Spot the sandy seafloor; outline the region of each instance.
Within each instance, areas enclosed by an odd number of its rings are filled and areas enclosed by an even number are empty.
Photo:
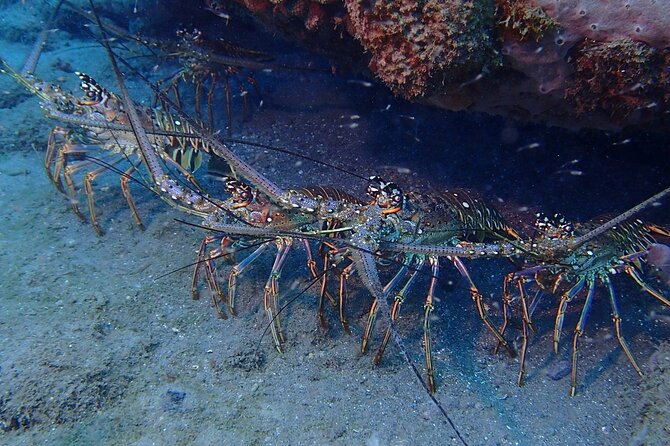
[[[224,321],[215,317],[208,299],[190,299],[190,268],[157,278],[192,261],[204,231],[175,222],[184,217],[139,187],[132,188],[147,230],[135,229],[114,175],[107,175],[96,182],[96,201],[105,235],[98,238],[90,225],[79,221],[44,175],[42,160],[51,123],[42,116],[37,103],[2,75],[0,114],[0,427],[0,445],[110,445],[307,445],[312,444],[361,445],[460,444],[393,345],[380,366],[373,366],[370,355],[360,356],[358,348],[370,300],[359,279],[353,278],[349,316],[354,334],[346,336],[330,308],[330,332],[320,330],[315,315],[316,290],[311,290],[287,307],[282,322],[287,340],[284,354],[277,354],[268,335],[260,342],[260,358],[253,355],[267,321],[261,305],[263,288],[272,258],[265,254],[240,282],[238,316]],[[507,209],[559,211],[576,220],[622,211],[667,186],[668,146],[663,135],[574,133],[478,115],[454,114],[403,103],[380,86],[364,87],[353,74],[256,73],[265,104],[243,123],[237,97],[234,135],[288,148],[366,174],[379,173],[411,187],[462,187],[476,190]],[[578,304],[568,313],[560,355],[551,354],[554,301],[546,297],[534,317],[540,332],[531,338],[525,387],[516,387],[517,361],[492,352],[494,341],[479,321],[464,282],[445,263],[432,325],[439,400],[470,445],[663,445],[670,441],[670,312],[624,277],[616,280],[627,339],[646,376],[638,378],[616,341],[604,293],[598,293],[581,346],[578,396],[569,398],[569,376],[556,381],[547,376],[567,360]],[[76,78],[58,67],[85,71],[113,90],[117,90],[102,50],[82,33],[59,30],[52,35],[36,73],[76,89]],[[238,153],[283,186],[336,185],[363,197],[365,183],[328,168],[264,150],[236,147]],[[40,4],[4,1],[2,5],[0,55],[19,67],[39,29]],[[411,357],[423,373],[421,334],[425,279],[404,306],[398,327]],[[467,261],[497,323],[502,277],[514,267],[504,260]],[[281,280],[286,300],[305,285],[304,249],[296,246]],[[269,45],[282,63],[303,64],[311,57],[287,44],[276,42]],[[271,39],[244,25],[234,34],[252,46]],[[667,202],[644,213],[644,218],[667,224],[670,220]],[[148,89],[129,78],[130,89],[138,100],[148,101]],[[141,68],[151,68],[157,61],[142,60]],[[159,67],[154,78],[176,67]],[[380,341],[377,329],[372,348]]]

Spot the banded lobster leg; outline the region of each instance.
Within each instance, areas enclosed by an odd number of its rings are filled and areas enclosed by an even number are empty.
[[[435,386],[432,362],[430,330],[430,316],[434,307],[433,303],[439,268],[439,256],[428,256],[428,262],[431,267],[431,279],[428,292],[424,306],[424,346],[429,379],[428,384],[431,392],[435,392]],[[489,317],[484,306],[481,294],[474,283],[466,267],[458,256],[445,256],[452,262],[463,278],[467,280],[470,288],[470,292],[480,317],[487,327],[494,335],[501,345],[505,346],[511,356],[517,355],[512,347],[495,327]],[[400,306],[403,302],[406,292],[411,288],[424,261],[423,256],[416,270],[412,275],[401,291],[395,297],[390,316],[392,323],[396,319]],[[378,301],[374,300],[361,349],[364,354],[376,315]],[[380,362],[391,332],[387,329],[379,350],[375,358],[375,363]],[[397,275],[384,289],[384,293],[388,293],[390,285],[395,283],[398,279]],[[402,268],[400,272],[404,272]]]
[[[512,293],[510,289],[512,283],[516,283],[520,293],[520,296],[525,296],[524,284],[529,280],[529,277],[546,268],[545,266],[537,266],[520,271],[507,274],[503,282],[503,323],[499,331],[504,337],[509,322],[511,311],[511,305],[513,301]],[[494,350],[496,355],[501,345],[500,341]],[[528,315],[528,319],[530,322],[530,312]],[[534,303],[538,303],[536,299]]]
[[[670,300],[663,296],[661,292],[655,289],[651,286],[647,284],[633,266],[629,265],[625,265],[623,269],[640,287],[641,289],[649,294],[670,308]]]
[[[395,331],[393,324],[390,318],[389,308],[386,299],[388,294],[381,285],[374,258],[372,254],[375,250],[367,244],[358,242],[357,246],[362,247],[361,251],[355,250],[350,253],[355,266],[361,278],[372,295],[374,300],[378,303],[379,309],[385,316],[389,325],[390,333],[400,350],[406,362],[411,365],[418,377],[419,376],[399,336]],[[424,306],[425,310],[424,317],[424,349],[425,353],[428,383],[423,383],[431,394],[435,392],[435,383],[431,352],[430,333],[430,314],[432,310],[434,286],[436,282],[439,271],[439,265],[438,258],[434,256],[429,256],[429,261],[432,267],[433,277],[431,280],[431,285]]]
[[[425,263],[425,256],[417,256],[417,260],[415,268],[403,287],[395,294],[390,316],[390,319],[393,325],[399,316],[400,308],[409,292],[415,283],[417,278],[421,272]],[[386,330],[373,361],[375,365],[378,365],[381,361],[391,335],[391,325]]]
[[[498,341],[498,343],[506,349],[511,357],[516,357],[516,353],[514,349],[504,337],[502,333],[495,327],[489,317],[482,300],[482,295],[474,283],[468,271],[459,256],[446,256],[454,265],[460,274],[468,283],[472,299],[475,303],[478,314],[480,318],[488,329]],[[530,319],[528,318],[528,322],[530,323]]]
[[[334,241],[323,240],[319,246],[319,253],[323,258],[323,270],[321,278],[321,285],[318,308],[319,319],[325,322],[325,317],[323,314],[323,307],[324,297],[327,297],[333,306],[337,310],[340,323],[343,329],[348,335],[352,334],[346,315],[346,305],[349,298],[347,285],[347,281],[356,271],[354,263],[349,257],[347,248],[340,249],[335,246]],[[336,300],[330,296],[327,285],[329,276],[329,271],[337,267],[339,271],[338,299]],[[331,230],[339,226],[339,222],[326,224],[326,231]],[[337,234],[329,234],[328,238],[337,237]],[[328,250],[324,251],[327,246]]]
[[[320,275],[320,292],[317,312],[321,327],[325,329],[328,325],[324,313],[324,298],[327,298],[333,307],[337,309],[340,322],[344,330],[347,334],[351,335],[351,331],[347,320],[345,307],[348,299],[347,284],[348,279],[355,271],[350,262],[343,266],[339,264],[349,261],[346,248],[342,249],[335,245],[336,241],[340,236],[340,232],[332,232],[342,228],[342,223],[336,219],[329,220],[322,223],[322,230],[327,234],[326,238],[320,241],[317,252],[318,256],[323,258],[323,269]],[[339,278],[338,297],[336,300],[328,290],[329,271],[339,267]],[[316,266],[316,262],[314,261],[309,243],[305,241],[306,248],[308,259],[308,267],[313,279],[317,280]]]
[[[517,286],[521,303],[522,313],[522,345],[520,355],[520,366],[517,381],[517,385],[522,386],[525,373],[525,362],[527,351],[529,329],[536,332],[531,320],[532,311],[530,310],[526,300],[526,294],[524,286],[528,276],[522,273],[511,273],[506,276],[503,285],[503,313],[504,321],[499,331],[503,337],[509,322],[510,305],[513,300],[510,285],[514,282]],[[497,353],[501,344],[499,341],[493,353]],[[534,299],[535,304],[538,299]]]
[[[244,272],[249,266],[255,260],[270,246],[270,241],[263,243],[247,257],[241,262],[234,266],[231,270],[228,277],[228,304],[231,314],[235,315],[235,302],[237,286],[237,277]]]
[[[196,121],[204,125],[202,101],[204,96],[207,106],[207,125],[210,129],[214,128],[214,115],[213,106],[216,88],[221,77],[225,96],[226,120],[227,118],[226,133],[229,138],[232,134],[232,120],[233,116],[232,105],[231,79],[236,77],[239,87],[243,110],[243,119],[247,119],[250,114],[249,99],[249,89],[245,87],[244,82],[238,75],[240,70],[236,67],[226,66],[221,70],[211,69],[193,70],[186,68],[180,70],[157,84],[164,85],[161,89],[162,96],[171,91],[175,101],[180,108],[182,101],[179,86],[182,82],[192,83],[194,87],[194,96],[195,100],[194,107]],[[257,97],[261,96],[254,76],[248,75],[245,80],[253,89]],[[154,103],[161,102],[165,103],[160,96],[155,98]],[[205,85],[209,79],[209,86]]]
[[[424,308],[423,341],[424,345],[426,366],[428,379],[428,388],[431,393],[435,393],[436,389],[433,364],[432,359],[432,343],[430,333],[430,321],[432,312],[434,308],[433,302],[439,271],[439,258],[436,256],[428,256],[428,262],[431,267],[431,276],[429,290],[425,300]]]
[[[282,333],[280,321],[278,317],[279,308],[277,303],[278,299],[278,282],[292,244],[292,239],[288,238],[279,238],[274,241],[277,247],[277,252],[272,269],[265,286],[264,293],[264,308],[268,316],[271,329],[276,348],[281,354],[283,351],[282,344],[285,340]]]
[[[512,293],[510,289],[511,285],[515,284],[518,290],[521,309],[522,312],[521,323],[522,348],[521,346],[519,371],[517,379],[517,385],[522,386],[525,375],[525,365],[527,353],[529,330],[536,331],[531,319],[532,309],[537,303],[537,295],[529,307],[526,296],[524,284],[532,276],[548,268],[549,267],[543,265],[530,268],[515,273],[511,273],[506,276],[503,285],[503,313],[504,319],[503,324],[500,329],[500,333],[504,336],[510,319],[511,308],[511,304],[513,300]],[[554,333],[554,350],[558,354],[558,347],[561,335],[564,317],[568,305],[583,288],[585,283],[585,277],[564,293],[561,297],[556,317]],[[494,352],[497,353],[500,346],[499,342]],[[557,284],[561,279],[560,274],[556,281]]]
[[[104,152],[99,156],[100,147],[96,145],[76,144],[67,142],[63,142],[58,149],[53,148],[57,143],[58,136],[51,136],[45,160],[45,167],[48,177],[60,192],[68,196],[74,214],[83,221],[85,220],[78,206],[77,193],[77,188],[73,179],[74,175],[93,166],[100,166],[92,170],[86,171],[83,178],[84,191],[87,198],[87,202],[91,224],[98,235],[102,235],[104,231],[99,223],[95,209],[93,182],[100,175],[107,172],[126,160],[121,154],[110,152]],[[141,230],[144,226],[137,210],[130,188],[129,182],[133,173],[137,170],[137,165],[127,159],[130,165],[120,176],[121,190],[136,223]],[[56,129],[51,135],[58,135],[60,130]],[[61,177],[63,178],[66,188],[62,184]]]
[[[374,322],[376,313],[380,308],[388,319],[388,335],[391,336],[395,333],[393,323],[397,315],[402,298],[394,300],[394,310],[389,311],[386,299],[392,286],[400,280],[400,273],[405,274],[406,270],[404,265],[401,269],[386,287],[382,287],[370,249],[365,250],[369,252],[353,252],[352,257],[361,277],[373,296],[373,305],[366,329],[368,338]],[[434,298],[439,272],[439,257],[430,254],[427,260],[431,267],[431,276],[429,288],[424,305],[423,340],[427,379],[427,388],[430,393],[435,393],[436,389],[432,356],[432,342],[430,330],[431,315],[434,308]],[[406,292],[412,285],[419,269],[418,267],[400,292]],[[395,340],[401,347],[402,352],[408,361],[408,356],[401,345],[399,338],[395,335]],[[360,348],[365,349],[367,341]]]
[[[348,321],[346,317],[346,303],[348,299],[348,294],[347,281],[351,275],[354,271],[355,264],[351,263],[342,269],[340,273],[339,284],[339,303],[338,307],[339,319],[344,331],[351,336],[351,332]]]
[[[228,319],[224,309],[226,299],[220,288],[214,260],[228,255],[232,253],[229,247],[230,242],[230,238],[226,236],[222,237],[218,236],[206,236],[202,241],[198,251],[197,258],[192,278],[191,292],[193,300],[198,300],[200,297],[197,284],[201,267],[205,272],[205,279],[208,285],[209,291],[212,299],[212,303],[218,316],[222,319]],[[220,245],[213,249],[206,255],[207,246],[217,241]]]
[[[620,315],[616,298],[616,294],[611,279],[605,274],[600,280],[606,286],[612,311],[612,317],[615,328],[616,336],[622,348],[633,367],[640,377],[644,375],[636,362],[621,331],[621,323],[622,319]]]
[[[333,307],[338,311],[338,318],[344,330],[348,335],[352,335],[346,315],[346,303],[348,299],[348,293],[347,282],[349,278],[355,271],[352,264],[346,257],[346,249],[338,249],[331,243],[325,240],[320,243],[319,250],[319,255],[323,257],[323,269],[319,276],[316,273],[316,268],[310,270],[313,279],[320,277],[320,288],[317,314],[321,327],[325,329],[328,325],[324,312],[324,303],[326,297]],[[336,300],[328,290],[328,285],[329,271],[339,267],[338,296]],[[308,251],[308,263],[313,262],[313,258],[310,262],[311,248]],[[325,245],[330,249],[326,252],[321,251]],[[342,266],[343,261],[347,264]],[[343,255],[338,258],[341,253]]]
[[[376,298],[374,299],[368,314],[368,319],[361,344],[361,354],[365,354],[375,323],[378,312],[378,308],[379,304]],[[409,265],[412,261],[412,255],[408,253],[401,267],[392,279],[384,288],[384,293],[387,294],[399,284],[402,279],[406,276],[409,269]],[[392,308],[391,319],[393,323],[395,320],[393,316],[394,312]]]
[[[65,128],[58,126],[56,126],[49,134],[46,153],[44,160],[44,166],[48,179],[52,182],[59,192],[64,194],[65,190],[60,180],[60,176],[54,172],[56,165],[55,159],[60,159],[61,158],[59,147],[60,147],[62,151],[62,147],[69,139],[69,131]],[[57,152],[58,156],[54,158]]]
[[[572,359],[571,387],[570,392],[570,396],[576,395],[577,366],[578,344],[578,340],[584,333],[586,322],[591,306],[595,292],[595,278],[587,278],[588,288],[588,292],[580,317],[576,326],[573,338]]]
[[[325,296],[334,308],[337,308],[337,303],[333,297],[327,289],[325,278],[327,275],[329,269],[327,265],[327,259],[324,265],[324,270],[321,274],[321,286],[317,315],[320,325],[324,329],[328,329],[328,324],[323,309],[323,302]],[[307,239],[303,239],[303,243],[306,251],[308,269],[313,280],[319,280],[320,276],[316,268],[317,264],[313,255],[311,245]]]
[[[584,287],[587,282],[587,277],[585,276],[580,279],[577,283],[561,296],[555,322],[553,337],[553,344],[554,352],[558,353],[564,318],[568,305],[574,298]]]

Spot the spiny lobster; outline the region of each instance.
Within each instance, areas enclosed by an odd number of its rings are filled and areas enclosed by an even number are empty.
[[[25,75],[14,70],[4,59],[0,59],[0,69],[37,96],[47,115],[56,119],[61,123],[50,133],[44,164],[47,175],[56,188],[69,199],[73,211],[80,219],[85,220],[79,208],[74,175],[84,171],[83,182],[91,223],[100,236],[103,231],[96,215],[93,182],[99,175],[124,162],[130,165],[121,176],[121,189],[138,227],[143,227],[129,187],[129,180],[141,161],[141,153],[130,129],[122,103],[117,96],[101,86],[87,74],[76,72],[84,94],[83,98],[78,98],[56,85],[36,79],[28,70]],[[193,138],[190,127],[161,109],[138,108],[138,113],[144,125],[165,132],[152,135],[152,144],[161,148],[161,155],[168,164],[191,181],[196,182],[191,173],[201,167],[203,146],[199,138]]]
[[[510,316],[512,302],[518,298],[521,311],[521,324],[522,344],[518,385],[522,385],[525,371],[525,360],[529,330],[535,331],[526,297],[525,282],[533,281],[543,290],[560,297],[557,309],[553,338],[554,353],[558,353],[564,319],[568,305],[587,287],[587,292],[573,336],[572,353],[571,396],[575,395],[577,388],[577,370],[578,340],[584,333],[587,320],[598,282],[605,288],[608,296],[617,340],[636,372],[642,377],[642,372],[635,360],[622,333],[621,326],[622,320],[612,279],[614,275],[625,271],[642,289],[665,305],[670,307],[670,301],[660,292],[646,282],[640,273],[642,268],[641,261],[656,242],[655,236],[670,237],[670,230],[638,219],[630,220],[616,218],[617,223],[593,238],[588,235],[599,231],[609,220],[602,218],[592,220],[586,223],[571,223],[559,214],[550,217],[538,214],[536,224],[539,236],[531,244],[525,262],[531,266],[505,276],[503,288],[504,321],[500,331],[505,334]],[[512,296],[512,288],[517,288],[518,296]]]
[[[272,56],[263,52],[243,47],[222,39],[210,39],[200,30],[177,30],[175,41],[134,35],[108,20],[101,20],[101,26],[115,38],[130,42],[136,42],[161,59],[178,61],[179,69],[159,82],[163,94],[171,93],[177,105],[181,107],[182,103],[180,88],[181,84],[192,84],[193,88],[195,120],[200,123],[204,123],[202,102],[205,98],[207,110],[207,128],[214,128],[215,119],[213,107],[217,87],[222,85],[224,89],[227,125],[226,132],[229,137],[232,133],[233,121],[232,86],[237,85],[243,108],[243,119],[247,119],[251,112],[250,101],[251,96],[261,106],[263,99],[253,71],[273,69]],[[65,1],[69,8],[84,19],[97,24],[94,14],[73,3]],[[154,105],[162,101],[162,95],[154,95]],[[282,69],[293,69],[290,67],[278,67]],[[308,68],[293,68],[301,71]]]
[[[135,105],[126,88],[113,52],[103,37],[121,91],[115,116],[91,111],[105,100],[89,104],[59,94],[42,96],[48,116],[68,124],[78,126],[121,140],[139,154],[149,177],[148,184],[162,199],[185,212],[203,217],[202,227],[240,238],[261,239],[260,247],[230,271],[227,300],[221,290],[213,261],[227,250],[228,237],[206,237],[202,242],[193,281],[193,295],[197,296],[198,269],[203,267],[218,313],[224,317],[224,301],[233,313],[237,277],[269,246],[277,246],[275,260],[265,288],[264,303],[277,350],[282,351],[283,336],[278,316],[278,280],[293,242],[300,241],[306,248],[308,266],[314,280],[321,280],[321,303],[326,296],[338,306],[342,326],[348,327],[344,310],[347,277],[356,271],[374,298],[361,345],[363,353],[367,349],[378,312],[382,311],[388,326],[374,360],[379,362],[390,337],[401,343],[393,327],[402,303],[423,268],[430,267],[431,282],[424,304],[424,343],[429,391],[436,389],[431,353],[430,319],[441,258],[446,257],[467,281],[480,318],[498,341],[514,357],[514,348],[504,337],[512,299],[510,287],[515,284],[519,290],[523,313],[524,333],[519,384],[522,380],[528,328],[532,327],[522,283],[537,272],[546,272],[554,276],[553,289],[563,280],[577,283],[562,295],[557,317],[558,333],[565,307],[586,283],[590,290],[573,341],[573,378],[571,394],[575,393],[577,340],[583,331],[596,279],[608,287],[613,304],[617,334],[623,348],[634,363],[619,329],[620,319],[607,271],[620,269],[632,275],[644,289],[651,290],[634,270],[634,261],[644,255],[656,227],[627,220],[670,192],[669,188],[615,218],[589,225],[574,225],[574,229],[556,236],[549,228],[537,239],[526,239],[510,226],[497,211],[477,197],[465,191],[449,191],[438,194],[403,192],[397,184],[375,177],[370,177],[367,202],[336,188],[283,189],[242,160],[196,121],[185,114],[158,87],[148,84],[174,114],[170,121],[183,123],[182,129],[167,128],[157,131],[144,110]],[[198,141],[207,153],[225,159],[238,177],[224,179],[230,198],[213,199],[194,181],[185,184],[166,168],[166,164],[189,178],[187,170],[168,156],[171,136]],[[499,330],[490,319],[479,291],[461,259],[521,256],[530,266],[508,276],[505,282],[504,322]],[[327,278],[332,269],[324,262],[323,273],[318,273],[310,244],[314,239],[326,246],[325,260],[341,269],[339,302],[328,293]],[[391,281],[384,286],[378,273],[378,258],[393,259],[402,255],[401,266]],[[86,91],[96,98],[111,94],[87,81]],[[31,84],[26,75],[11,73],[20,83]],[[388,303],[389,294],[398,287],[391,308]],[[657,291],[653,295],[667,305],[668,301]],[[220,245],[207,253],[208,245],[215,242]],[[102,146],[106,150],[124,150],[120,148]],[[319,318],[324,320],[320,303]],[[139,78],[144,78],[128,65]]]
[[[188,213],[205,216],[204,227],[240,236],[263,237],[269,239],[230,273],[228,305],[233,312],[236,278],[267,246],[274,245],[278,248],[274,266],[267,283],[264,303],[271,325],[276,349],[282,350],[282,336],[277,312],[278,278],[293,240],[300,240],[308,249],[308,263],[313,278],[319,277],[307,241],[315,237],[330,247],[325,257],[329,259],[337,258],[343,272],[340,276],[339,308],[341,324],[347,329],[347,322],[344,310],[346,278],[356,271],[374,292],[375,301],[361,349],[365,352],[378,309],[388,314],[376,265],[376,255],[396,255],[393,249],[387,251],[380,243],[388,241],[411,241],[455,245],[460,236],[464,238],[474,231],[484,232],[490,227],[504,232],[506,227],[498,214],[475,199],[461,203],[459,213],[449,206],[450,195],[436,196],[435,200],[442,201],[441,213],[427,213],[412,203],[420,203],[420,196],[405,197],[397,186],[376,177],[371,179],[368,191],[373,202],[362,201],[343,191],[333,188],[308,188],[283,190],[236,156],[195,121],[183,113],[171,120],[182,122],[188,129],[189,141],[200,139],[205,151],[225,159],[237,174],[255,186],[255,191],[240,179],[228,179],[226,183],[231,195],[226,201],[211,198],[192,180],[187,187],[171,176],[164,166],[176,164],[168,155],[169,136],[185,136],[168,128],[156,131],[157,123],[150,120],[147,111],[136,106],[121,87],[123,107],[118,107],[117,96],[86,78],[84,88],[91,101],[77,101],[68,96],[41,96],[48,115],[63,122],[83,127],[100,135],[110,133],[117,146],[102,146],[107,150],[129,151],[139,149],[150,178],[150,186],[165,200]],[[205,238],[200,253],[217,310],[223,316],[223,295],[218,288],[214,266],[210,263],[219,250],[203,257],[206,246],[215,239]],[[427,297],[425,321],[426,355],[430,391],[435,391],[431,353],[429,317],[432,310],[434,282]],[[402,280],[403,273],[416,264],[417,268],[429,261],[437,273],[437,257],[420,253],[409,257],[398,273],[396,279],[385,288],[387,293]],[[440,248],[469,280],[469,274],[457,256],[479,256],[481,250],[455,246]],[[472,290],[481,316],[491,331],[515,354],[490,321],[481,302],[481,295],[472,284]],[[321,302],[327,297],[334,301],[327,289],[328,268],[323,270]],[[165,103],[179,110],[157,87],[153,87]],[[99,113],[96,107],[114,105],[112,113]],[[58,107],[59,102],[74,103],[75,107]],[[339,238],[333,237],[323,240],[323,235],[340,234]],[[178,171],[189,178],[187,170],[179,166]],[[319,307],[320,320],[325,321],[321,303]],[[448,230],[438,226],[448,222],[452,226]],[[414,280],[409,278],[404,288],[408,290]],[[194,275],[194,291],[198,273],[197,269]],[[478,223],[478,227],[467,229],[472,223]],[[417,231],[422,235],[417,239],[412,234]],[[126,137],[133,134],[137,137],[134,141]],[[473,213],[464,212],[471,205]],[[13,78],[22,81],[15,72]],[[495,245],[491,252],[499,252]],[[51,160],[50,150],[46,159]]]

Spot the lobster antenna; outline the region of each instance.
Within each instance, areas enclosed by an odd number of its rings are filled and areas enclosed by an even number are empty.
[[[152,146],[143,128],[138,114],[124,81],[112,50],[107,39],[105,29],[102,24],[92,0],[88,0],[99,27],[102,36],[101,43],[107,52],[119,87],[131,126],[141,148],[142,157],[146,166],[148,166],[152,182],[159,182],[161,177],[166,177],[158,159],[158,155],[153,151]]]
[[[580,246],[605,232],[606,231],[617,225],[650,206],[661,199],[670,194],[670,186],[662,191],[635,206],[616,217],[599,226],[593,230],[571,241],[568,245],[569,249],[575,249]]]
[[[39,34],[28,56],[25,61],[23,66],[19,73],[22,78],[33,73],[46,43],[48,36],[51,31],[50,29],[55,19],[64,0],[59,0],[54,10],[45,24],[43,29]]]

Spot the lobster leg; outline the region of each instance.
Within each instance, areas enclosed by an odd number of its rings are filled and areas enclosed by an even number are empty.
[[[328,325],[327,320],[323,312],[323,299],[324,295],[327,296],[330,301],[335,304],[333,297],[330,294],[323,286],[323,281],[322,283],[321,292],[317,314],[319,321],[320,325],[324,330],[328,330]],[[313,256],[311,247],[308,240],[302,239],[305,247],[307,259],[307,267],[310,272],[312,279],[316,280],[318,278],[318,274],[316,270],[316,262]],[[326,275],[326,270],[322,274]]]
[[[629,265],[624,266],[624,271],[631,276],[640,287],[645,291],[660,301],[667,306],[670,307],[670,301],[663,296],[661,292],[653,288],[646,283],[635,269]]]
[[[499,331],[504,336],[509,320],[510,306],[513,299],[511,293],[509,289],[511,282],[515,280],[515,273],[510,273],[505,276],[503,283],[503,323]],[[494,350],[494,354],[497,354],[502,343],[498,342]],[[516,279],[520,284],[521,288],[523,286],[522,282],[523,278],[521,277]]]
[[[61,169],[68,191],[68,197],[73,211],[83,222],[85,219],[79,208],[77,198],[77,191],[72,177],[79,171],[93,165],[93,161],[87,160],[79,161],[75,164],[67,164],[68,157],[85,157],[90,150],[83,146],[78,145],[64,148],[60,151],[59,158],[54,173],[55,177],[59,179]],[[101,232],[93,213],[91,221],[95,228],[99,236]],[[106,157],[105,162],[107,162],[106,159],[112,159],[109,163],[116,164],[121,160],[112,155]],[[104,172],[105,168],[95,169]],[[89,211],[91,208],[91,203],[89,200]],[[89,192],[86,191],[88,197]],[[92,195],[92,185],[91,188]]]
[[[199,273],[203,263],[209,260],[214,256],[210,255],[206,257],[205,252],[209,244],[221,238],[217,236],[207,236],[203,238],[203,239],[198,250],[197,257],[193,274],[192,278],[191,291],[192,299],[197,301],[200,297],[198,287]]]
[[[323,257],[323,271],[321,277],[321,283],[318,308],[318,314],[322,324],[322,326],[327,327],[327,323],[323,311],[323,307],[324,297],[326,297],[334,308],[338,308],[338,303],[334,297],[330,293],[327,286],[328,280],[328,273],[331,268],[329,265],[332,259],[331,258],[340,252],[334,245],[326,242],[322,242],[319,247],[318,251],[318,255]],[[330,251],[325,251],[324,247],[328,247]]]
[[[527,351],[528,333],[529,326],[534,331],[526,301],[525,293],[522,280],[518,280],[517,283],[519,289],[522,311],[522,345],[520,357],[520,367],[517,382],[517,386],[522,386],[525,373],[525,360]]]
[[[203,83],[202,79],[196,79],[195,82],[195,118],[197,122],[201,124],[203,123],[201,111],[201,103],[202,89]]]
[[[232,118],[231,101],[231,97],[229,81],[228,74],[224,74],[224,85],[226,97],[226,101],[227,123],[227,135],[229,138],[232,134]]]
[[[270,242],[267,242],[262,244],[253,252],[241,262],[236,265],[230,270],[228,281],[228,304],[231,314],[235,315],[234,304],[237,285],[237,277],[269,246]]]
[[[470,288],[470,294],[476,305],[477,310],[480,317],[491,333],[495,336],[498,341],[508,352],[511,357],[516,357],[516,353],[514,349],[493,324],[489,317],[482,301],[482,296],[481,294],[472,280],[466,267],[458,257],[454,256],[446,256],[455,266],[463,278],[467,280]]]
[[[215,88],[216,84],[216,76],[213,72],[210,77],[210,87],[208,91],[207,98],[208,119],[209,123],[209,129],[214,129],[213,105]]]
[[[182,108],[181,96],[180,95],[178,84],[178,78],[176,78],[174,82],[171,84],[171,88],[172,88],[175,100],[175,104],[176,104],[178,108]]]
[[[219,318],[223,319],[227,319],[227,316],[223,308],[224,306],[224,299],[223,294],[220,288],[215,266],[213,260],[213,259],[218,257],[217,253],[214,255],[210,254],[205,260],[204,266],[206,278],[210,292],[213,306]],[[231,314],[234,315],[234,313],[231,308]]]
[[[58,152],[57,148],[65,144],[68,139],[68,134],[67,130],[61,127],[55,127],[50,133],[48,140],[47,149],[44,162],[45,171],[49,179],[56,187],[58,191],[64,194],[65,192],[59,176],[58,176],[51,170],[56,168],[55,167],[54,155]]]
[[[391,311],[391,322],[394,323],[398,316],[400,308],[407,294],[412,287],[424,264],[425,259],[421,258],[416,268],[401,290],[395,295],[394,302]],[[391,335],[391,327],[387,327],[384,336],[373,361],[376,366],[380,363]]]
[[[503,283],[503,324],[499,330],[500,334],[504,337],[509,321],[511,314],[511,304],[513,300],[510,288],[512,282],[516,281],[519,286],[522,287],[526,276],[520,276],[516,273],[510,273],[505,276]],[[494,354],[497,354],[502,344],[499,340],[494,350]]]
[[[646,225],[650,232],[667,237],[670,237],[670,228],[661,226],[655,224],[647,223]]]
[[[586,323],[586,322],[593,298],[595,289],[595,280],[589,278],[589,287],[587,296],[580,317],[576,327],[573,339],[572,364],[571,387],[570,396],[575,396],[576,392],[577,365],[578,339],[583,335]]]
[[[225,298],[220,288],[215,266],[213,260],[221,257],[227,254],[227,247],[231,239],[226,236],[222,237],[218,236],[206,236],[203,240],[199,249],[197,260],[193,275],[191,292],[194,300],[199,298],[197,286],[199,271],[200,267],[204,267],[206,280],[211,296],[213,305],[218,316],[222,319],[228,319],[223,309]],[[220,245],[206,256],[204,255],[207,246],[220,239]]]
[[[279,239],[275,242],[277,247],[277,251],[272,269],[265,286],[264,293],[264,308],[268,316],[272,334],[276,348],[281,354],[283,351],[281,344],[284,340],[281,331],[281,327],[277,316],[278,312],[277,300],[278,290],[278,280],[289,250],[291,245],[290,241]]]
[[[329,270],[328,263],[328,254],[324,255],[323,271],[322,273],[319,300],[317,313],[320,320],[323,326],[327,326],[323,308],[324,296],[330,295],[327,289],[328,271]],[[334,306],[338,306],[334,299],[330,298],[331,302]]]
[[[511,304],[513,300],[510,288],[512,282],[517,281],[523,288],[523,285],[530,275],[534,274],[546,268],[543,266],[537,266],[521,271],[507,274],[503,283],[503,318],[504,316],[503,324],[499,331],[502,336],[504,336],[509,320],[511,312]],[[502,344],[499,341],[494,350],[494,354],[498,353],[499,349]]]
[[[122,158],[113,161],[107,166],[100,167],[88,173],[84,176],[84,190],[87,198],[90,220],[92,225],[99,236],[103,235],[103,231],[99,224],[95,211],[95,206],[93,185],[93,181],[102,173],[108,170],[109,166],[114,166],[124,160]]]
[[[567,308],[568,303],[572,301],[575,296],[582,290],[587,279],[584,277],[565,293],[561,297],[555,323],[553,340],[554,352],[558,354],[558,350],[561,334],[564,318]]]
[[[378,303],[377,299],[374,299],[368,315],[368,319],[361,345],[361,353],[365,354],[372,330],[374,326],[377,314],[378,307]],[[384,296],[393,289],[407,273],[408,269],[407,265],[403,265],[391,280],[384,288]]]
[[[76,189],[69,169],[65,168],[63,171],[63,176],[69,193],[67,193],[73,213],[82,221],[85,221],[85,219],[79,208]]]
[[[431,266],[431,270],[432,274],[429,289],[424,306],[424,333],[423,338],[424,344],[426,365],[428,378],[428,388],[431,393],[435,393],[436,389],[432,359],[432,346],[430,334],[430,318],[434,307],[433,302],[435,289],[439,272],[439,258],[434,256],[429,256],[428,260]]]
[[[131,193],[130,188],[129,182],[133,173],[137,170],[137,165],[132,164],[124,173],[121,177],[121,186],[122,192],[125,198],[138,227],[140,230],[144,230],[145,228],[138,213]]]
[[[339,318],[342,326],[345,331],[348,335],[351,335],[351,331],[346,317],[345,308],[346,301],[348,296],[346,283],[351,273],[352,275],[354,264],[352,263],[344,267],[340,275],[339,294]]]
[[[293,239],[289,238],[289,239],[284,240],[285,248],[279,263],[278,269],[277,273],[273,277],[273,285],[274,295],[273,297],[275,314],[279,315],[278,295],[279,283],[279,279],[293,242]],[[280,319],[276,318],[275,317],[281,341],[285,340],[282,334],[281,327]]]
[[[644,376],[632,355],[626,342],[621,332],[621,319],[618,308],[615,291],[612,283],[608,276],[604,276],[601,280],[607,287],[609,297],[612,310],[612,316],[615,328],[617,338],[621,346],[633,367],[639,376]]]

